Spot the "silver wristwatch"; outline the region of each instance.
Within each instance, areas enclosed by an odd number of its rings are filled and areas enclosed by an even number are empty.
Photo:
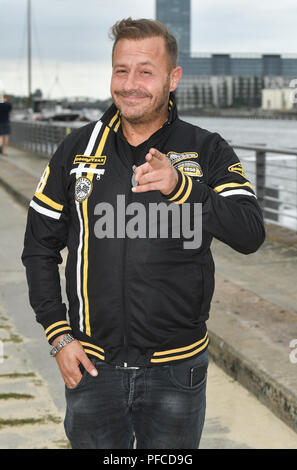
[[[55,347],[53,347],[50,351],[50,355],[53,357],[55,357],[58,352],[65,346],[71,342],[75,339],[71,334],[65,334],[62,340],[58,341]]]

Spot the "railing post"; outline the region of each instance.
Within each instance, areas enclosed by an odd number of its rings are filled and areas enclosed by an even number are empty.
[[[265,187],[266,165],[266,152],[261,150],[262,151],[258,150],[257,152],[256,150],[256,191],[257,197],[260,207],[264,210]]]

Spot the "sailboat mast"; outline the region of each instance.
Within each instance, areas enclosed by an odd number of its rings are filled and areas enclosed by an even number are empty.
[[[28,49],[27,53],[28,61],[28,108],[30,109],[32,106],[32,91],[31,87],[32,81],[31,69],[32,71],[31,54],[31,0],[27,0],[27,41]]]

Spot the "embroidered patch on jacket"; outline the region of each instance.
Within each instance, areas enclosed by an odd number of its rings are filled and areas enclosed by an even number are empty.
[[[174,165],[179,162],[183,160],[186,160],[194,158],[198,158],[198,154],[195,152],[189,152],[179,153],[171,151],[167,153],[167,157],[168,157],[172,165]]]
[[[186,160],[188,161],[183,161],[176,164],[174,167],[179,170],[186,175],[194,177],[202,177],[203,173],[200,165],[196,162]]]
[[[48,177],[50,173],[50,169],[49,165],[47,165],[40,179],[36,189],[35,193],[42,193],[43,190],[46,184]]]
[[[80,155],[76,155],[74,159],[73,164],[78,164],[82,163],[86,164],[90,164],[105,165],[107,156],[90,156]]]
[[[93,187],[92,181],[86,177],[80,177],[76,180],[75,187],[75,200],[79,202],[82,202],[89,197],[92,191]]]
[[[228,171],[236,173],[243,177],[245,177],[245,175],[243,167],[241,163],[236,163],[228,167]]]

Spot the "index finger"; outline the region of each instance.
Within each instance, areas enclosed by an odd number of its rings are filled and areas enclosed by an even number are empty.
[[[151,155],[159,160],[164,160],[164,158],[167,158],[165,154],[161,153],[160,151],[155,148],[151,148],[149,151],[149,152]]]

